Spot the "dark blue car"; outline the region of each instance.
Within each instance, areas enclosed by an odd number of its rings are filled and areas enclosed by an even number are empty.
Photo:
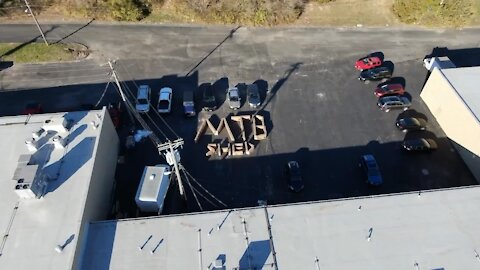
[[[366,175],[366,182],[369,184],[373,186],[377,186],[382,185],[383,181],[379,167],[373,155],[367,154],[368,155],[363,155],[361,156],[360,167],[362,168]]]

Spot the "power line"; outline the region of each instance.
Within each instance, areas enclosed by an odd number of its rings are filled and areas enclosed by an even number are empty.
[[[180,164],[180,167],[190,178],[195,183],[206,193],[211,197],[221,204],[225,207],[229,207],[228,206],[215,196],[212,194],[197,181],[186,169],[183,165]]]
[[[189,180],[188,179],[187,175],[186,175],[185,171],[182,170],[183,174],[184,174],[185,178],[184,178],[187,183],[189,186],[192,192],[198,206],[201,211],[203,211],[203,209],[197,197],[196,193]]]
[[[160,114],[152,104],[150,103],[149,105],[151,108],[164,124],[174,135],[177,139],[180,138],[180,137],[166,121]],[[138,89],[139,86],[136,83],[136,82],[130,72],[121,64],[120,65],[122,68],[127,74],[129,76],[136,87]]]
[[[174,170],[178,183],[180,195],[185,199],[186,198],[179,170],[179,163],[180,159],[177,160],[177,154],[179,154],[177,150],[178,147],[182,147],[184,143],[183,139],[180,138],[172,142],[173,141],[168,140],[168,142],[162,144],[159,139],[154,132],[152,132],[147,123],[143,119],[133,106],[130,101],[130,100],[126,98],[123,92],[122,88],[115,70],[111,61],[108,62],[108,63],[112,71],[112,75],[116,83],[122,99],[127,106],[127,108],[130,112],[137,120],[145,130],[150,131],[149,137],[154,143],[156,147],[159,154],[164,154],[167,162],[170,166],[174,165]],[[128,85],[126,85],[130,95],[133,95],[128,88]]]

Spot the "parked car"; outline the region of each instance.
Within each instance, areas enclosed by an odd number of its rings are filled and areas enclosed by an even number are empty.
[[[205,83],[201,85],[200,86],[200,90],[202,93],[202,110],[207,111],[212,111],[216,110],[217,106],[216,104],[216,100],[213,87],[210,83]]]
[[[183,103],[184,113],[186,117],[192,117],[196,115],[194,98],[194,94],[193,90],[189,89],[183,92]]]
[[[142,113],[148,113],[150,108],[151,88],[147,85],[140,85],[137,92],[136,107],[137,112]]]
[[[410,103],[409,99],[403,96],[396,95],[394,96],[385,96],[378,99],[377,105],[380,109],[386,112],[390,111],[392,109],[400,109],[407,110],[411,105],[411,101]]]
[[[389,78],[392,76],[392,72],[389,68],[385,67],[377,67],[372,69],[364,70],[359,75],[358,79],[362,81],[371,80],[380,80],[385,78]]]
[[[261,104],[261,100],[258,88],[259,87],[255,84],[251,84],[247,86],[247,97],[250,107],[255,108],[259,107]]]
[[[43,113],[43,109],[40,103],[38,102],[32,102],[27,104],[22,112],[23,115],[39,114]]]
[[[383,182],[383,178],[382,178],[380,170],[375,158],[373,155],[368,154],[366,155],[362,155],[361,157],[359,166],[362,168],[366,176],[366,182],[371,185],[376,186],[380,186]]]
[[[424,130],[426,129],[427,121],[421,118],[409,117],[403,117],[405,118],[401,118],[397,119],[396,123],[396,127],[400,130],[405,132],[408,131]]]
[[[409,151],[431,151],[435,150],[439,147],[438,146],[435,140],[428,138],[417,138],[413,139],[408,139],[403,141],[402,146],[404,150]]]
[[[382,60],[378,57],[366,56],[356,61],[355,66],[356,69],[359,70],[365,70],[377,67],[381,65],[382,65]]]
[[[402,95],[406,92],[405,91],[404,87],[400,84],[395,84],[385,83],[387,84],[382,84],[378,85],[374,92],[374,94],[378,97],[380,97],[388,95]]]
[[[172,89],[168,87],[165,87],[161,89],[159,93],[159,97],[157,109],[159,113],[169,113],[171,112],[172,100],[173,91]]]
[[[234,87],[233,88],[229,88],[227,91],[227,101],[228,99],[229,106],[231,109],[236,110],[240,108],[241,106],[241,101],[238,88]]]
[[[287,184],[289,189],[295,192],[299,192],[304,189],[304,184],[303,179],[301,175],[301,172],[299,164],[297,161],[289,161],[286,165]]]

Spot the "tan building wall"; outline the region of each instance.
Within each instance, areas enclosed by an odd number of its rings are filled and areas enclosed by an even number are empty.
[[[420,96],[424,101],[442,128],[449,138],[478,156],[480,156],[480,124],[476,118],[444,76],[440,70],[435,69],[431,74]]]
[[[454,88],[444,76],[440,69],[434,69],[423,89],[420,95],[450,140],[454,142],[455,147],[478,181],[480,182],[480,164],[478,156],[480,156],[480,124],[476,118],[458,94]],[[467,149],[470,154],[465,154]]]

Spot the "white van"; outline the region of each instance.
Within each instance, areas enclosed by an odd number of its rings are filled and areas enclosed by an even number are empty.
[[[149,86],[147,85],[140,85],[137,92],[136,108],[137,112],[142,113],[148,113],[150,108],[150,100],[151,90]]]
[[[142,178],[137,190],[135,200],[138,207],[142,212],[155,212],[159,214],[162,212],[163,208],[164,200],[166,196],[170,183],[170,177],[171,173],[170,166],[162,164],[154,166],[146,166],[144,170]]]

